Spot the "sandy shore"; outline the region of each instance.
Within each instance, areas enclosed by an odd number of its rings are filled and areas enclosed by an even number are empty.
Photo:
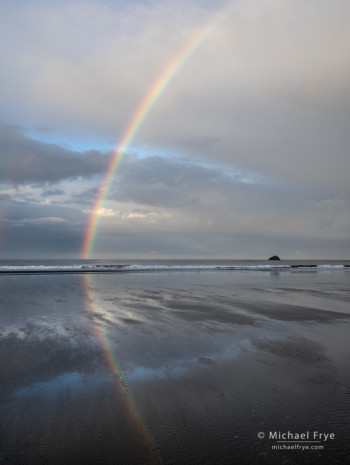
[[[1,436],[0,463],[31,464],[241,464],[317,464],[346,463],[350,458],[350,374],[348,370],[350,314],[347,308],[347,274],[305,274],[304,278],[284,274],[280,276],[255,273],[235,275],[220,273],[188,273],[186,277],[156,274],[119,276],[113,275],[89,276],[9,276],[0,283],[2,292],[1,373]],[[319,432],[334,436],[328,441]]]

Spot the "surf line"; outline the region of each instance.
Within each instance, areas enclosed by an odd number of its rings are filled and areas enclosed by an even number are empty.
[[[154,437],[146,425],[138,408],[134,398],[130,390],[117,358],[116,351],[108,335],[106,325],[102,320],[95,321],[95,315],[101,315],[101,310],[98,304],[98,300],[93,290],[93,281],[89,272],[82,275],[84,289],[86,294],[86,306],[88,311],[92,314],[93,318],[92,328],[96,337],[103,349],[103,354],[109,368],[112,372],[128,418],[141,441],[144,448],[147,453],[147,458],[145,464],[159,465],[163,464],[163,460],[158,448]]]
[[[92,251],[97,234],[103,205],[108,197],[112,184],[113,180],[124,157],[128,148],[142,124],[161,95],[169,85],[172,80],[175,76],[184,66],[201,45],[211,34],[217,27],[220,22],[226,15],[227,7],[215,15],[214,19],[207,25],[196,32],[186,44],[164,68],[150,87],[134,113],[122,137],[117,149],[113,153],[98,192],[87,226],[82,248],[81,257],[85,259],[89,258]]]

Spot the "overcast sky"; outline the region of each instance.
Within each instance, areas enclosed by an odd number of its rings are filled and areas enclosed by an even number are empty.
[[[96,196],[112,153],[122,138],[139,104],[162,71],[202,28],[215,22],[218,14],[222,15],[214,30],[200,45],[167,86],[137,132],[114,179],[109,196],[101,210],[102,217],[92,257],[141,257],[266,258],[273,254],[292,259],[311,258],[350,258],[350,2],[346,0],[238,0],[232,1],[174,0],[13,0],[0,3],[0,258],[61,258],[79,257]]]

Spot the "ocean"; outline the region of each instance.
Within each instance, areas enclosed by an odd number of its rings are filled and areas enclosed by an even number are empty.
[[[0,463],[29,464],[201,464],[318,464],[345,463],[350,457],[350,399],[349,340],[350,318],[349,299],[350,261],[152,260],[1,260],[0,265],[0,359],[1,363],[0,422],[1,430]]]
[[[58,271],[69,272],[130,271],[140,272],[143,271],[187,271],[196,270],[200,271],[237,270],[278,270],[294,268],[342,269],[350,266],[350,260],[270,260],[203,260],[194,260],[162,259],[152,260],[148,259],[134,260],[107,259],[93,260],[89,260],[77,259],[73,260],[65,259],[23,260],[16,259],[12,260],[0,260],[0,272],[41,272]]]

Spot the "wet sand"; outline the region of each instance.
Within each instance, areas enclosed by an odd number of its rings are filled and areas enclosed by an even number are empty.
[[[1,436],[0,463],[27,464],[266,464],[321,464],[344,463],[350,460],[350,371],[348,367],[350,316],[348,305],[349,272],[288,272],[279,273],[239,272],[170,273],[81,275],[2,275],[0,281],[1,295],[1,329],[0,346],[1,368]],[[318,442],[280,442],[288,432],[319,440],[319,432],[334,434],[334,439]],[[297,445],[319,448],[300,450],[272,448]],[[258,433],[264,433],[265,437],[259,440]]]

